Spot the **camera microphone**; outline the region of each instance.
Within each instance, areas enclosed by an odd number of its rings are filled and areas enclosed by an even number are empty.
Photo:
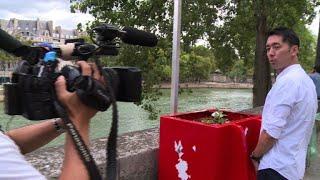
[[[26,45],[24,45],[19,41],[15,38],[10,35],[6,32],[4,30],[0,29],[0,40],[1,38],[0,48],[7,52],[19,57],[28,54],[30,50],[30,47]]]
[[[121,30],[124,31],[124,32],[121,38],[121,40],[125,43],[134,45],[138,45],[143,46],[152,47],[156,46],[158,41],[157,37],[153,34],[148,32],[142,31],[135,28],[127,27],[125,27]]]

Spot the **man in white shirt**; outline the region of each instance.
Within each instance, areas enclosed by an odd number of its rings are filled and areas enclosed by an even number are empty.
[[[312,133],[317,107],[317,96],[314,83],[298,63],[298,57],[300,41],[295,32],[287,28],[277,28],[269,32],[266,45],[266,49],[269,62],[276,71],[278,75],[272,88],[269,92],[266,99],[263,110],[262,117],[261,133],[256,147],[250,156],[255,167],[258,168],[257,176],[258,180],[279,180],[284,179],[295,180],[299,180],[303,179],[305,168],[305,163],[308,144]]]
[[[11,180],[41,180],[46,178],[30,164],[24,158],[23,154],[30,152],[44,145],[62,133],[57,127],[63,127],[63,123],[61,120],[53,121],[49,120],[40,123],[8,131],[9,132],[4,133],[0,131],[0,179]],[[87,146],[89,142],[89,126],[90,120],[96,113],[98,111],[83,104],[75,92],[71,93],[67,91],[65,78],[61,75],[55,83],[56,93],[60,102],[66,107],[69,118],[74,124]],[[68,179],[66,180],[75,179],[80,180],[89,178],[87,171],[74,146],[71,136],[67,132],[66,136],[65,151],[65,155],[61,172],[60,179]],[[84,61],[78,61],[78,64],[81,68],[83,76],[93,76],[95,79],[100,80],[101,76],[96,66],[95,65],[91,66]]]

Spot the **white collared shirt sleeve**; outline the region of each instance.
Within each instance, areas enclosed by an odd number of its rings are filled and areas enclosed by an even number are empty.
[[[262,125],[261,130],[265,130],[269,135],[277,139],[276,143],[272,147],[268,152],[264,154],[259,165],[259,170],[263,169],[272,168],[288,179],[293,180],[299,180],[303,179],[305,168],[305,162],[307,149],[314,123],[316,111],[317,111],[317,96],[314,83],[298,63],[285,68],[277,77],[276,81],[267,96],[263,110],[262,117]]]
[[[45,180],[46,178],[38,171],[28,162],[27,162],[22,154],[21,154],[19,149],[17,145],[7,136],[0,132],[0,180]]]
[[[263,117],[265,120],[262,129],[263,129],[271,136],[276,139],[280,139],[279,138],[283,129],[287,123],[288,119],[288,115],[289,116],[293,106],[297,99],[296,95],[298,94],[298,90],[299,90],[298,86],[293,82],[289,80],[286,81],[277,83],[270,93],[269,93],[267,98],[271,98],[272,95],[272,100],[270,101],[265,101],[268,102],[272,102],[265,105],[264,114],[263,112]]]

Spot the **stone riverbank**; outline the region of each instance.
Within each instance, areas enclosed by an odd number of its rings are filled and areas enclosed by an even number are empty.
[[[118,173],[118,180],[157,180],[157,170],[159,143],[159,129],[157,128],[150,129],[124,134],[118,137],[118,159],[117,163],[119,168]],[[42,149],[26,155],[27,160],[49,179],[57,179],[59,175],[64,154],[62,146]],[[92,153],[99,167],[104,171],[105,166],[106,152],[105,150],[106,138],[101,138],[92,141],[90,147]],[[305,180],[318,180],[320,177],[320,157],[318,152],[317,158],[311,161],[311,165],[307,168]],[[244,112],[254,114],[261,114],[262,107],[241,111]],[[318,141],[318,147],[320,144]]]
[[[236,89],[251,89],[253,88],[253,84],[249,83],[228,83],[210,82],[202,82],[198,83],[180,83],[179,86],[181,88],[219,88]],[[160,88],[168,89],[171,88],[171,84],[169,83],[162,83],[160,86]]]

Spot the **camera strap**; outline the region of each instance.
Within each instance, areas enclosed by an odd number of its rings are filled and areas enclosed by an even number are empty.
[[[106,176],[107,174],[108,179],[113,180],[117,179],[117,169],[118,171],[116,158],[117,156],[117,144],[118,124],[118,113],[116,100],[114,91],[110,85],[111,84],[108,80],[106,72],[102,68],[99,58],[95,57],[94,56],[94,60],[100,73],[102,74],[105,81],[107,85],[107,89],[109,92],[111,100],[112,106],[112,122],[109,135],[106,149],[107,155]]]
[[[102,178],[100,174],[99,170],[88,148],[85,144],[78,131],[72,122],[69,118],[66,111],[56,98],[54,102],[55,107],[58,114],[64,122],[67,130],[72,138],[75,146],[89,174],[91,180],[101,180]],[[118,171],[116,158],[117,156],[117,150],[116,152],[117,144],[118,122],[118,113],[117,106],[114,93],[112,87],[109,85],[107,85],[107,90],[109,91],[112,105],[112,122],[108,139],[106,150],[106,158],[107,156],[106,165],[106,177],[110,180],[116,180]],[[99,60],[95,58],[95,62],[99,71],[100,71],[104,78],[106,84],[112,84],[108,80],[106,72],[103,70]]]
[[[65,124],[67,130],[70,135],[71,136],[78,153],[79,153],[80,157],[84,164],[88,172],[90,179],[95,180],[102,180],[99,170],[90,152],[90,151],[84,142],[78,131],[75,126],[69,118],[66,112],[63,107],[62,107],[58,101],[54,101],[55,109],[56,107],[57,112]]]

